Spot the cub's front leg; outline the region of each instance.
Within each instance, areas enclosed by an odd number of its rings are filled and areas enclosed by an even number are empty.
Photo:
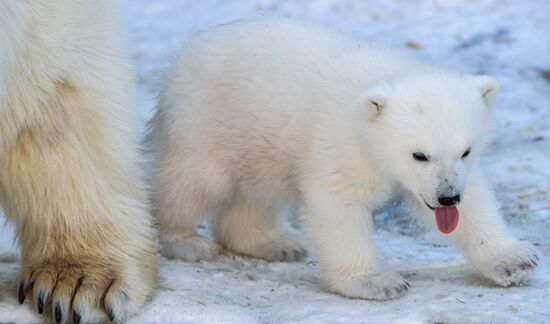
[[[464,250],[466,255],[472,264],[485,276],[491,279],[501,286],[506,286],[526,281],[537,265],[539,258],[538,253],[530,243],[518,240],[510,234],[506,227],[493,194],[479,170],[472,171],[466,182],[464,202],[459,206],[460,219],[457,228],[453,235],[459,247]]]
[[[312,182],[305,186],[302,198],[302,221],[304,228],[312,238],[319,252],[326,283],[329,289],[334,292],[350,298],[361,298],[373,300],[385,300],[397,298],[406,292],[410,286],[408,282],[397,274],[385,271],[379,265],[378,258],[371,235],[373,225],[371,215],[362,204],[360,200],[354,197],[353,189],[345,186],[338,188],[321,181],[316,183]]]

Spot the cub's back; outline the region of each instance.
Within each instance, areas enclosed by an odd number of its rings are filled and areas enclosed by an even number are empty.
[[[336,33],[287,19],[273,18],[258,18],[224,25],[193,37],[186,45],[167,78],[161,96],[160,111],[152,123],[162,123],[164,128],[170,129],[169,133],[178,137],[174,142],[195,145],[189,141],[225,152],[226,159],[242,159],[243,155],[258,164],[258,159],[268,158],[275,161],[283,155],[286,161],[295,154],[294,149],[303,150],[299,142],[307,127],[308,108],[314,106],[319,96],[327,92],[321,88],[320,80],[331,78],[332,71],[331,56],[341,55],[341,48],[351,44]]]
[[[403,66],[402,59],[386,50],[379,50],[349,39],[336,32],[317,26],[288,19],[263,17],[230,23],[199,34],[191,39],[185,47],[168,76],[161,95],[160,108],[152,124],[162,124],[166,146],[175,145],[205,159],[214,157],[222,165],[239,169],[232,173],[250,172],[251,176],[260,172],[265,179],[273,172],[275,178],[288,170],[296,170],[296,164],[307,150],[311,142],[312,124],[317,123],[321,112],[333,119],[350,107],[364,88],[374,82],[398,71]]]

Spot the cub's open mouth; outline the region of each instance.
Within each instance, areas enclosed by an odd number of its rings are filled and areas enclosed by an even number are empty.
[[[423,200],[427,207],[431,209],[432,210],[434,210],[434,207],[430,206],[423,198]]]
[[[457,206],[435,207],[430,206],[427,202],[423,199],[427,207],[435,211],[436,224],[439,230],[443,233],[448,234],[454,231],[458,224],[459,218],[459,214]]]

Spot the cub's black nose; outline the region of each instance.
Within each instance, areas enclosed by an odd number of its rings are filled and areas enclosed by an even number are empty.
[[[454,196],[441,196],[438,198],[438,202],[443,206],[452,206],[458,204],[460,201],[460,195],[456,195]]]

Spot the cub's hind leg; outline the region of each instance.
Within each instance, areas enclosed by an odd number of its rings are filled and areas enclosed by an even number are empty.
[[[207,238],[197,233],[198,224],[210,215],[216,212],[229,189],[228,182],[224,181],[223,176],[214,176],[205,171],[204,163],[181,163],[182,159],[164,159],[170,161],[178,161],[177,165],[166,166],[156,172],[152,180],[153,192],[153,213],[159,222],[160,241],[163,253],[168,257],[189,261],[209,260],[215,258],[219,251],[219,246]],[[202,172],[197,170],[197,166],[201,166]]]
[[[270,205],[257,201],[251,201],[241,194],[237,194],[226,203],[214,221],[214,233],[216,241],[224,247],[237,253],[271,261],[298,261],[303,259],[307,254],[300,241],[297,231],[291,229],[286,223],[282,207],[276,204]]]

